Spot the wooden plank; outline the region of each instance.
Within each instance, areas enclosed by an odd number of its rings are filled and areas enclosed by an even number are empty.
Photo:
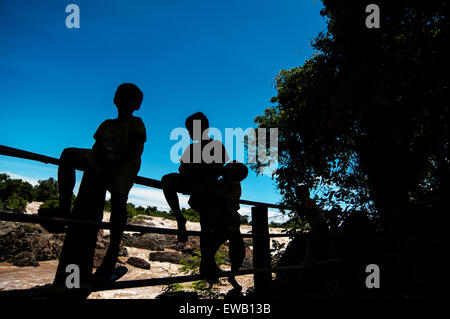
[[[252,207],[251,214],[252,212],[252,233],[258,236],[253,239],[253,268],[271,268],[270,245],[270,239],[268,236],[269,232],[268,223],[268,207]],[[255,292],[257,296],[263,296],[270,290],[271,282],[271,273],[269,272],[254,273],[254,282]]]
[[[5,221],[32,223],[36,224],[47,221],[58,222],[68,225],[78,225],[82,224],[95,226],[101,229],[111,229],[110,223],[106,222],[98,222],[66,218],[54,218],[20,213],[8,212],[0,212],[0,220]],[[133,225],[127,224],[125,227],[125,231],[129,231],[145,233],[167,234],[176,235],[177,233],[177,229],[153,227],[138,225]],[[187,236],[200,236],[200,231],[187,230]],[[278,234],[268,234],[269,237],[288,237],[293,235],[291,235],[280,233]],[[264,236],[265,235],[251,234],[241,234],[245,238],[252,238]]]

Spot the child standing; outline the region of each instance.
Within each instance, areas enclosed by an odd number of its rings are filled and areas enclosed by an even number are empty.
[[[241,182],[248,176],[248,170],[245,165],[236,161],[234,161],[225,165],[222,172],[222,178],[210,186],[203,196],[211,198],[206,204],[200,205],[205,202],[193,196],[192,196],[189,203],[192,207],[200,212],[201,236],[201,257],[200,272],[206,279],[212,283],[216,281],[220,275],[221,271],[215,262],[215,256],[217,251],[223,243],[227,240],[229,241],[229,257],[231,265],[231,275],[227,278],[237,292],[241,292],[242,288],[235,279],[234,274],[240,268],[245,257],[245,245],[240,230],[240,216],[238,212],[240,207],[239,202],[242,193]],[[199,203],[197,207],[194,203]]]

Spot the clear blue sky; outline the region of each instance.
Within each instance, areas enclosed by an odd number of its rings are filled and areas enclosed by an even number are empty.
[[[102,120],[117,116],[112,97],[119,83],[130,82],[137,84],[144,93],[144,102],[136,115],[142,118],[147,128],[148,138],[143,155],[140,175],[158,179],[163,175],[177,170],[177,165],[171,162],[169,152],[174,143],[169,138],[172,129],[183,126],[186,117],[196,111],[202,111],[208,116],[211,125],[220,129],[254,127],[253,119],[271,105],[270,98],[276,94],[272,81],[280,70],[300,65],[313,53],[310,43],[319,32],[325,29],[325,22],[319,13],[323,3],[314,0],[278,1],[108,1],[43,0],[37,1],[0,1],[0,119],[0,144],[57,157],[66,146],[89,148],[94,144],[93,134]],[[0,155],[0,171],[13,173],[33,180],[56,177],[56,168]],[[243,185],[243,198],[257,201],[278,202],[280,197],[272,180],[265,176],[257,176],[252,172]],[[66,6],[71,3],[79,5],[81,16],[81,29],[69,29],[65,27]]]

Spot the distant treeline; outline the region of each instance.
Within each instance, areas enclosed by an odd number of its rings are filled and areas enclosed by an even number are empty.
[[[58,198],[58,182],[52,178],[45,180],[39,180],[37,185],[34,186],[27,182],[20,179],[13,179],[8,175],[0,172],[0,209],[15,212],[24,212],[26,208],[27,203],[34,201],[45,202],[45,201]]]

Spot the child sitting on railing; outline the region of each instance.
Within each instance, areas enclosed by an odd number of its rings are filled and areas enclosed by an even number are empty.
[[[114,101],[118,111],[118,118],[106,120],[99,126],[94,136],[96,141],[92,149],[66,148],[61,155],[58,176],[60,203],[60,216],[86,220],[98,221],[102,220],[106,189],[111,193],[111,219],[110,244],[103,260],[94,277],[95,281],[108,282],[113,274],[118,255],[121,238],[127,221],[127,212],[126,205],[129,192],[133,185],[141,165],[141,156],[146,138],[146,129],[141,118],[133,116],[133,112],[139,109],[143,98],[143,92],[135,85],[128,82],[119,86],[115,94]],[[70,227],[66,236],[54,284],[62,284],[66,276],[65,271],[66,264],[77,264],[80,268],[80,281],[85,282],[91,278],[93,255],[97,238],[97,228],[90,226],[83,225]],[[70,213],[72,193],[75,183],[75,169],[82,169],[84,173],[77,199],[72,213]]]
[[[221,142],[214,140],[208,135],[209,127],[209,120],[202,112],[197,112],[186,118],[185,125],[187,130],[193,142],[184,152],[180,160],[179,173],[172,173],[163,176],[161,180],[165,197],[177,221],[177,226],[178,230],[177,239],[182,242],[186,242],[188,238],[186,230],[186,220],[181,211],[177,192],[189,194],[200,194],[193,197],[201,198],[203,202],[209,200],[203,194],[204,190],[209,188],[219,178],[224,165],[229,159],[226,149]]]

